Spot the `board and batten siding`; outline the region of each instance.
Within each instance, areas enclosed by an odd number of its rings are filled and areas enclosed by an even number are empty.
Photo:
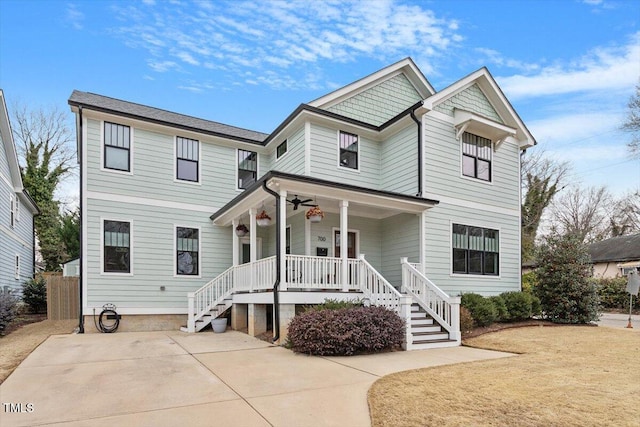
[[[420,95],[404,74],[398,74],[360,93],[346,99],[326,109],[331,112],[378,126],[389,120],[416,103],[421,100]]]
[[[88,199],[90,208],[86,219],[88,248],[86,253],[88,270],[85,278],[88,282],[86,314],[91,314],[93,308],[99,308],[106,303],[113,303],[120,309],[153,309],[159,314],[168,309],[187,311],[186,293],[196,290],[230,267],[232,262],[231,245],[231,227],[219,227],[212,224],[208,213],[181,209]],[[131,261],[132,274],[102,273],[102,224],[104,220],[130,221]],[[176,276],[175,251],[175,226],[200,228],[199,277]]]
[[[490,211],[485,211],[441,202],[439,205],[427,211],[425,218],[425,226],[427,237],[424,243],[425,247],[425,274],[431,281],[450,295],[473,292],[488,296],[508,291],[520,291],[520,221],[519,216],[502,214]],[[462,275],[452,275],[452,227],[453,223],[457,224],[475,226],[499,230],[499,238],[500,252],[499,256],[500,276]]]
[[[218,145],[206,140],[201,140],[199,161],[200,175],[200,184],[175,179],[175,134],[164,134],[132,126],[131,173],[127,173],[101,169],[103,160],[102,147],[102,130],[103,122],[98,120],[87,120],[87,191],[123,195],[134,197],[144,197],[178,203],[193,203],[205,206],[222,207],[240,192],[236,188],[237,162],[237,153],[236,148]]]
[[[399,214],[381,220],[381,234],[382,248],[381,246],[382,259],[381,274],[394,286],[399,287],[402,282],[402,270],[400,258],[407,257],[410,262],[419,263],[420,245],[419,236],[420,216],[412,214]]]
[[[412,121],[412,124],[399,131],[381,143],[380,150],[381,159],[380,164],[380,189],[383,190],[405,194],[414,195],[418,192],[418,165],[417,156],[418,144],[417,127]]]
[[[491,119],[500,123],[504,123],[500,117],[477,84],[474,84],[466,89],[452,96],[436,106],[435,105],[435,110],[453,117],[454,113],[454,108],[457,108],[472,112]]]
[[[492,150],[492,182],[487,182],[462,175],[461,157],[462,143],[455,139],[455,130],[452,123],[426,114],[423,120],[425,193],[437,199],[439,195],[507,209],[520,209],[520,197],[519,148],[515,143],[509,142],[503,143],[498,150]]]
[[[271,158],[271,169],[282,172],[300,175],[305,175],[305,135],[304,126],[294,132],[287,139],[287,152],[277,160],[277,146],[285,140],[285,138],[279,139],[275,145]]]
[[[380,169],[379,143],[359,135],[358,157],[359,171],[339,166],[339,145],[338,141],[339,129],[331,128],[311,123],[311,176],[324,179],[375,189],[379,189]]]

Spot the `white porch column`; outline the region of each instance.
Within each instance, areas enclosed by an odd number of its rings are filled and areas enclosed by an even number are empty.
[[[305,238],[305,255],[309,256],[312,255],[311,252],[311,221],[305,219],[304,224],[305,224],[304,228]]]
[[[256,213],[256,209],[251,207],[249,211],[250,221],[250,261],[255,263],[257,256],[257,232]]]
[[[341,265],[342,291],[348,291],[349,287],[348,280],[348,211],[349,201],[343,200],[339,202],[340,210],[340,243]]]
[[[286,275],[286,211],[287,203],[286,199],[287,195],[287,190],[280,190],[279,194],[280,196],[279,202],[280,204],[280,217],[277,219],[280,223],[280,270],[280,290],[285,291],[287,290]]]
[[[426,268],[425,266],[426,262],[425,256],[426,228],[425,224],[426,210],[424,210],[418,216],[420,222],[419,225],[419,271],[423,274],[425,274]]]
[[[238,219],[234,219],[232,222],[232,265],[235,266],[239,265],[239,239],[240,239],[237,235],[235,231],[239,223]]]

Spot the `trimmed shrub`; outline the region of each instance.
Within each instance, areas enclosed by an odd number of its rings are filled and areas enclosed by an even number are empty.
[[[0,335],[4,335],[5,330],[11,321],[15,318],[16,314],[17,300],[10,292],[0,291]]]
[[[461,295],[461,306],[467,308],[470,312],[476,326],[480,327],[487,326],[494,322],[498,315],[496,309],[491,301],[481,295],[473,293],[467,293]]]
[[[540,267],[535,271],[539,281],[534,291],[540,300],[543,316],[555,323],[568,323],[572,324],[587,323],[598,320],[599,316],[599,300],[595,284],[589,280],[590,272],[590,258],[587,248],[580,240],[570,236],[550,235],[538,249],[537,259]]]
[[[591,279],[597,289],[597,290],[602,308],[615,309],[620,309],[629,310],[629,294],[626,289],[628,281],[627,277],[616,277],[614,278],[595,278]],[[640,298],[634,296],[633,301],[633,308],[640,309]]]
[[[363,305],[362,301],[357,299],[349,300],[344,300],[332,299],[326,298],[322,304],[308,306],[306,310],[318,310],[316,311],[325,310],[335,310],[349,308],[362,307]]]
[[[42,275],[39,275],[23,284],[22,300],[29,308],[32,313],[46,313],[47,307],[46,281]]]
[[[472,330],[474,326],[474,322],[473,318],[471,314],[467,308],[460,306],[460,329],[463,334]]]
[[[505,303],[507,313],[506,320],[511,322],[525,320],[531,318],[533,314],[532,307],[532,296],[524,292],[505,292],[500,295]]]
[[[405,322],[393,312],[383,307],[353,307],[334,310],[309,310],[293,318],[289,325],[287,345],[295,352],[313,355],[349,355],[378,352],[400,346],[403,342],[405,337]]]
[[[493,304],[497,314],[496,321],[501,322],[507,321],[509,319],[508,314],[507,307],[504,300],[500,295],[495,295],[497,296],[492,296],[488,298]]]

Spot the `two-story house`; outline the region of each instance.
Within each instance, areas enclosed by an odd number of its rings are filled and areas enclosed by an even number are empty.
[[[77,118],[81,174],[82,236],[81,276],[84,316],[90,316],[108,302],[116,305],[125,329],[184,327],[189,332],[201,329],[209,319],[231,307],[231,326],[256,335],[273,326],[275,338],[283,338],[298,305],[320,303],[326,298],[359,299],[395,310],[408,321],[407,346],[459,344],[458,294],[471,291],[489,295],[520,288],[520,152],[536,143],[485,67],[437,93],[409,57],[309,103],[300,105],[269,135],[85,92],[74,91],[68,101]],[[309,208],[320,207],[324,217],[307,219]]]
[[[10,291],[15,294],[19,295],[25,282],[34,277],[34,226],[33,217],[39,212],[34,202],[24,189],[19,165],[3,91],[0,88],[0,291]]]

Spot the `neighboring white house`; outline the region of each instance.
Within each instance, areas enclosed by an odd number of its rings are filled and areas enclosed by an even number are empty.
[[[34,276],[34,227],[33,218],[38,212],[36,205],[24,189],[19,165],[3,91],[0,88],[0,291],[10,290],[17,294],[21,293],[22,285]]]
[[[294,110],[270,135],[85,92],[73,91],[68,103],[77,116],[81,182],[82,223],[81,276],[84,315],[88,317],[107,303],[116,304],[123,329],[157,329],[187,325],[185,330],[197,330],[227,307],[232,307],[232,326],[256,335],[275,323],[274,334],[282,339],[297,304],[321,303],[325,298],[361,298],[392,308],[407,319],[409,305],[435,319],[443,329],[438,331],[413,324],[407,337],[408,349],[430,340],[442,346],[459,343],[458,294],[472,291],[487,295],[520,289],[520,152],[536,142],[485,67],[437,93],[409,57]],[[307,220],[305,213],[314,204],[325,212],[320,223]],[[271,218],[269,226],[258,226],[262,210]],[[244,237],[233,231],[242,224],[250,231]]]
[[[80,267],[79,258],[76,258],[62,264],[63,277],[78,277],[80,274]]]
[[[618,236],[588,245],[593,267],[593,276],[601,278],[625,277],[633,270],[640,271],[640,233],[632,235]]]

